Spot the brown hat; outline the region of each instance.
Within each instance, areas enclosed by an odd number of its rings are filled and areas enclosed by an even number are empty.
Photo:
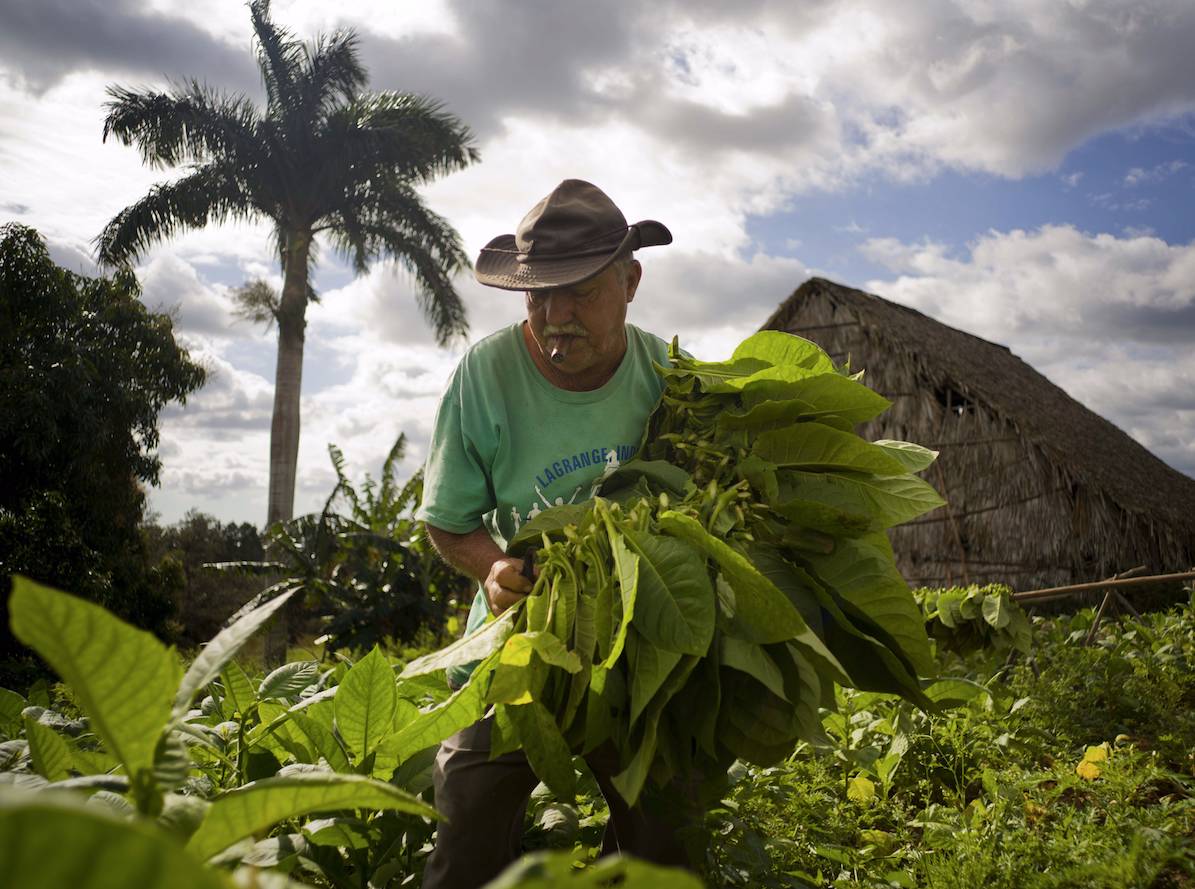
[[[475,266],[475,276],[480,283],[500,289],[530,291],[569,286],[596,276],[616,260],[641,247],[670,244],[673,239],[669,230],[659,222],[646,220],[628,226],[623,214],[605,193],[590,183],[575,178],[564,181],[532,208],[520,223],[515,234],[500,235],[492,240],[481,250]]]

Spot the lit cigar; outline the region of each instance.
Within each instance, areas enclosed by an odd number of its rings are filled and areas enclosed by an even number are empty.
[[[552,362],[556,364],[561,364],[567,359],[568,344],[572,337],[565,336],[559,336],[554,338],[555,342],[551,349],[550,356]]]

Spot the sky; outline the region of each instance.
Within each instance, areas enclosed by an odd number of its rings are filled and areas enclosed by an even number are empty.
[[[917,309],[949,325],[1001,344],[1178,470],[1195,474],[1195,42],[1195,4],[1187,0],[778,0],[623,2],[428,0],[419,2],[274,0],[273,19],[306,40],[341,27],[355,29],[372,88],[437,97],[472,129],[482,162],[421,189],[426,202],[458,229],[471,256],[565,178],[586,178],[607,191],[631,221],[657,218],[673,230],[674,244],[641,251],[645,275],[628,319],[711,360],[724,358],[806,279],[817,274]],[[58,263],[94,274],[93,241],[108,219],[174,173],[143,166],[135,149],[101,139],[108,85],[161,88],[188,77],[263,101],[247,8],[240,0],[0,0],[0,224],[14,220],[38,228]],[[149,502],[164,523],[197,509],[227,521],[264,523],[275,344],[273,333],[235,318],[229,291],[254,278],[281,284],[267,223],[219,225],[175,237],[146,253],[137,264],[147,306],[173,314],[179,339],[210,371],[206,387],[161,414],[161,482]],[[296,512],[318,510],[335,482],[327,444],[342,448],[352,477],[374,474],[400,432],[408,437],[402,475],[422,464],[438,397],[465,344],[439,349],[416,307],[411,280],[389,263],[360,276],[327,248],[313,282],[321,300],[308,311]],[[476,340],[523,316],[519,295],[483,288],[466,274],[457,280]]]

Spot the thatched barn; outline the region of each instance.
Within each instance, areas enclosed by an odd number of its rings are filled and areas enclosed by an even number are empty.
[[[940,450],[939,460],[924,475],[949,502],[946,506],[890,533],[901,570],[912,585],[1003,582],[1022,590],[1105,578],[1142,564],[1154,573],[1187,570],[1195,563],[1195,480],[1168,466],[1111,423],[1092,412],[1002,346],[942,324],[917,311],[818,277],[801,285],[762,326],[811,338],[841,362],[849,357],[852,369],[864,369],[867,384],[893,402],[891,409],[859,431],[866,437],[910,440]]]

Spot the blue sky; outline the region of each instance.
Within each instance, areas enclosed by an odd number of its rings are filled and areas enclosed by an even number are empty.
[[[1018,178],[949,169],[914,182],[896,184],[880,170],[843,189],[799,196],[790,210],[750,218],[747,229],[755,247],[777,255],[817,257],[817,271],[847,281],[863,281],[884,273],[882,266],[863,255],[857,247],[870,237],[893,237],[905,241],[928,240],[949,245],[956,253],[988,230],[1030,229],[1053,223],[1070,223],[1086,233],[1151,233],[1171,244],[1186,244],[1195,239],[1195,118],[1188,116],[1144,126],[1138,125],[1096,136],[1069,151],[1057,169]]]
[[[471,255],[496,234],[513,231],[523,213],[563,178],[587,178],[608,191],[630,219],[658,218],[673,230],[674,244],[641,252],[646,274],[629,319],[710,359],[724,357],[812,273],[860,287],[1005,346],[1179,470],[1195,476],[1195,153],[1195,7],[1189,0],[1001,0],[929,0],[903,5],[884,0],[679,0],[584,2],[577,0],[429,0],[425,2],[273,0],[273,18],[305,39],[339,27],[355,28],[372,89],[432,94],[473,128],[483,162],[423,189],[426,201],[457,227]],[[107,85],[169,86],[169,78],[197,77],[220,89],[261,98],[245,4],[234,0],[0,0],[0,220],[35,225],[63,264],[88,271],[92,239],[112,216],[170,173],[144,168],[134,149],[100,141]],[[230,289],[256,277],[280,283],[267,225],[237,223],[181,234],[139,258],[146,304],[174,313],[180,338],[212,371],[206,388],[162,415],[162,483],[149,500],[167,522],[196,507],[226,520],[263,522],[274,361],[273,336],[234,319]],[[332,441],[345,451],[352,475],[375,472],[400,431],[410,439],[404,472],[421,464],[438,396],[463,347],[439,349],[415,306],[410,280],[383,264],[358,277],[326,249],[314,282],[323,299],[308,312],[297,509],[316,509],[335,482],[325,448]],[[475,339],[521,317],[521,300],[459,278]]]

